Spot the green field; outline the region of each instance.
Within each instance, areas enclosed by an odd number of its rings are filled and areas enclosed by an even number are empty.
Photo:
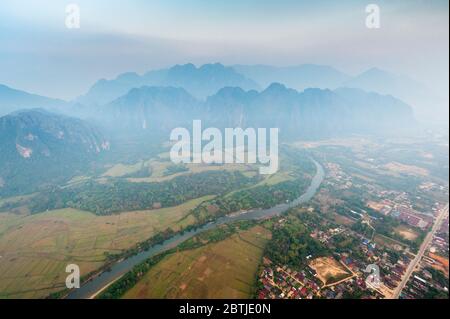
[[[191,174],[195,174],[210,171],[239,171],[244,173],[251,174],[250,177],[255,175],[255,167],[250,165],[242,164],[212,165],[204,164],[186,164],[185,166],[187,170],[184,172],[175,173],[175,174],[166,175],[166,170],[174,164],[169,161],[152,160],[147,163],[152,173],[150,177],[136,178],[127,178],[127,181],[132,182],[145,182],[149,183],[154,182],[162,182],[170,180],[176,177]]]
[[[172,299],[183,298],[248,298],[252,296],[255,277],[263,252],[265,245],[270,238],[270,232],[263,227],[257,226],[245,231],[241,231],[222,241],[205,245],[199,248],[180,252],[169,255],[156,265],[131,289],[123,297],[127,299],[142,298],[168,298]]]
[[[102,176],[107,177],[121,177],[135,172],[139,170],[142,166],[146,165],[145,163],[141,161],[133,165],[128,165],[119,163],[109,168]]]
[[[41,205],[34,215],[30,215],[29,202],[42,194],[38,193],[29,196],[21,196],[0,200],[0,205],[7,204],[6,212],[0,213],[0,298],[41,298],[62,289],[67,275],[65,269],[68,264],[75,263],[80,266],[82,277],[104,266],[109,254],[118,254],[155,235],[169,228],[175,231],[199,222],[198,216],[190,212],[203,202],[212,200],[216,196],[207,196],[192,200],[178,206],[169,208],[123,212],[119,208],[116,214],[99,216],[86,211],[70,208],[45,211],[50,205]],[[180,176],[219,171],[240,172],[248,178],[258,175],[257,166],[241,164],[219,165],[185,164],[186,172],[167,169],[174,165],[161,154],[159,157],[130,163],[110,164],[104,167],[99,175],[76,176],[59,189],[63,192],[82,185],[90,182],[110,185],[119,181],[143,183],[152,182],[166,182]],[[228,252],[229,245],[217,244],[220,250],[210,253],[219,256],[224,255],[239,276],[223,295],[240,297],[248,295],[250,283],[261,251],[246,246],[242,240]],[[258,186],[266,185],[270,186],[293,180],[292,173],[299,163],[287,164],[278,173],[264,179]],[[123,198],[123,202],[137,201],[131,191],[129,196]],[[232,253],[242,254],[241,261],[234,260]],[[232,194],[241,187],[226,190],[228,194]],[[259,207],[262,202],[259,198],[252,206]],[[245,260],[247,252],[254,263]],[[267,199],[262,189],[259,195]],[[149,175],[139,173],[147,169]],[[93,200],[93,207],[100,202]],[[220,269],[212,260],[211,265]],[[207,183],[199,183],[199,189]],[[175,185],[180,191],[183,185]],[[194,198],[205,194],[193,194]],[[233,274],[225,272],[225,278]],[[300,171],[309,170],[301,166]],[[209,293],[222,291],[213,289]],[[185,189],[193,188],[190,183]],[[59,207],[78,207],[63,205]],[[206,274],[211,271],[205,268]],[[111,195],[105,191],[105,196]]]

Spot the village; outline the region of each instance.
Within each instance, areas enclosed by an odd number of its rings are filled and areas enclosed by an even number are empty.
[[[324,187],[314,203],[305,209],[309,214],[316,214],[314,221],[303,220],[312,238],[331,250],[329,254],[321,255],[309,254],[304,261],[298,265],[274,263],[266,256],[258,280],[259,288],[257,297],[261,299],[303,299],[330,298],[334,299],[351,298],[378,299],[403,298],[408,299],[442,297],[448,298],[449,254],[449,224],[448,213],[436,232],[431,229],[438,221],[440,214],[447,208],[443,200],[425,201],[423,196],[433,193],[448,197],[448,188],[430,181],[422,182],[417,188],[417,192],[409,192],[382,188],[377,185],[364,183],[361,176],[356,177],[346,172],[340,164],[326,162],[327,178],[324,182]],[[346,198],[333,198],[336,190],[350,194],[358,194],[362,203],[355,202],[352,195]],[[432,240],[421,257],[426,237],[432,235]],[[377,269],[376,277],[377,281],[373,282],[371,269]],[[277,222],[283,224],[285,220],[281,219]]]

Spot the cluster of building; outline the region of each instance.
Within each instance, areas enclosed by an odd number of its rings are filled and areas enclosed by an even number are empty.
[[[422,268],[415,272],[408,282],[406,286],[402,291],[400,298],[405,299],[425,299],[444,298],[448,298],[448,285],[444,285],[436,279],[434,275],[428,269]]]
[[[405,223],[411,226],[423,229],[428,229],[432,224],[434,220],[433,215],[421,213],[414,209],[409,197],[405,192],[389,191],[377,191],[374,195],[383,200],[379,201],[368,201],[367,206],[377,211],[386,216],[389,215],[400,220]],[[435,204],[433,208],[433,212],[439,209],[439,204]]]
[[[329,286],[321,290],[321,294],[324,298],[331,299],[353,298],[364,299],[374,299],[382,297],[377,291],[369,289],[366,284],[365,278],[360,277],[355,277],[337,285]]]
[[[422,263],[429,267],[433,268],[442,272],[448,277],[449,273],[449,217],[447,216],[440,226],[440,228],[434,235],[431,243],[427,250],[427,251],[423,258]]]
[[[398,286],[402,281],[405,275],[405,273],[412,259],[408,254],[403,254],[398,260],[394,262],[386,260],[383,263],[381,278],[382,284],[384,287],[381,288],[384,292],[385,295],[391,295]]]
[[[349,249],[348,252],[335,252],[333,257],[328,257],[337,261],[342,264],[343,268],[349,270],[349,276],[332,284],[325,284],[320,278],[313,267],[309,266],[311,259],[311,255],[307,257],[304,265],[294,269],[285,265],[277,265],[272,263],[268,258],[264,258],[264,267],[259,275],[260,289],[258,292],[258,299],[302,299],[325,298],[339,299],[342,298],[383,298],[383,293],[366,285],[366,279],[368,275],[365,271],[369,264],[376,263],[387,270],[390,265],[388,259],[381,256],[376,243],[366,238],[362,235],[345,226],[340,226],[324,225],[320,226],[310,224],[311,231],[310,236],[325,245],[332,247],[336,245],[335,238],[352,238],[356,239],[356,244]],[[281,228],[285,220],[281,218],[276,225]],[[362,252],[358,256],[354,256],[353,251],[358,251]]]
[[[448,298],[449,294],[449,284],[448,280],[449,276],[449,219],[448,214],[441,224],[438,230],[433,236],[432,240],[418,266],[402,292],[401,297],[406,299],[429,298]]]
[[[343,263],[360,276],[367,276],[365,272],[367,265],[376,265],[380,270],[380,287],[376,289],[375,296],[377,292],[382,296],[387,297],[391,296],[393,292],[401,282],[405,274],[406,270],[412,259],[412,257],[409,253],[393,254],[388,250],[381,248],[374,242],[356,233],[352,234],[361,241],[357,248],[360,251],[364,257],[355,258],[350,256],[356,254],[343,253],[339,254]]]
[[[305,220],[306,225],[310,231],[310,236],[335,252],[333,258],[352,272],[351,276],[333,284],[325,284],[321,270],[319,275],[306,263],[297,269],[293,270],[286,266],[267,263],[260,274],[259,280],[262,286],[257,297],[262,299],[279,298],[301,299],[314,298],[390,298],[398,295],[400,287],[406,279],[410,265],[415,257],[408,246],[394,238],[383,236],[373,236],[376,232],[371,222],[375,217],[360,209],[359,213],[346,207],[348,214],[343,213],[344,216],[357,220],[373,229],[373,235],[366,231],[363,233],[347,224],[338,225],[331,219],[324,219],[321,223]],[[334,189],[364,188],[365,194],[370,194],[371,200],[365,198],[366,206],[386,216],[393,217],[417,230],[416,234],[412,228],[410,232],[406,225],[398,230],[402,237],[410,235],[412,242],[415,235],[421,234],[417,229],[422,229],[424,233],[432,227],[438,214],[443,208],[442,204],[436,203],[431,207],[430,203],[421,199],[421,193],[447,190],[443,187],[431,182],[421,184],[416,195],[394,190],[381,190],[376,185],[356,183],[350,174],[346,174],[338,163],[326,163],[328,175],[324,183]],[[449,221],[448,216],[434,236],[432,242],[416,270],[410,278],[400,297],[405,298],[427,298],[438,292],[448,294]],[[380,285],[374,286],[365,283],[368,276],[367,270],[369,265],[376,265],[380,271],[379,275]],[[447,284],[441,279],[443,274]],[[323,201],[325,206],[330,203]]]
[[[406,271],[414,256],[402,246],[395,250],[382,246],[377,245],[373,240],[344,226],[340,226],[336,228],[330,227],[329,230],[320,230],[317,228],[311,232],[311,236],[331,247],[335,247],[337,243],[334,242],[335,234],[343,235],[347,238],[353,238],[357,240],[357,244],[348,249],[346,252],[335,253],[335,258],[337,259],[354,273],[359,276],[344,283],[332,288],[332,292],[321,291],[322,294],[338,297],[341,294],[334,294],[336,290],[338,291],[342,289],[351,295],[356,291],[365,292],[365,298],[391,297],[395,290],[404,278]],[[377,265],[380,270],[380,287],[376,289],[366,287],[364,278],[367,278],[366,267],[372,264]]]
[[[258,299],[312,299],[319,296],[320,286],[311,269],[307,267],[301,271],[295,271],[286,266],[275,265],[265,257],[265,267],[260,275],[259,280],[262,285],[262,289],[258,293]]]
[[[339,227],[327,229],[328,230],[323,230],[315,229],[311,232],[310,236],[324,244],[326,244],[334,236],[343,234],[347,231],[346,230],[343,226],[339,226]]]
[[[325,183],[337,189],[343,190],[350,189],[353,185],[352,177],[344,172],[339,164],[329,162],[325,164],[328,172],[327,180]]]
[[[426,181],[428,182],[423,182],[419,187],[420,190],[425,191],[430,191],[428,192],[437,191],[444,191],[446,190],[444,186],[436,184],[437,183]]]
[[[286,266],[274,265],[265,257],[264,267],[259,276],[259,280],[261,288],[258,292],[257,299],[305,299],[324,298],[331,299],[354,298],[380,298],[384,295],[366,286],[366,275],[361,271],[358,276],[349,276],[348,278],[333,284],[326,285],[319,280],[315,271],[308,266],[304,266],[301,270],[293,270]],[[364,265],[360,261],[354,260],[348,257],[343,257],[341,261],[354,269],[364,269]]]

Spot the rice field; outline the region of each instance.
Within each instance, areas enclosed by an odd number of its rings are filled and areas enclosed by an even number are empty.
[[[156,299],[167,298],[171,299],[186,298],[190,299],[201,298],[213,298],[222,299],[226,298],[237,299],[248,298],[252,296],[254,280],[263,254],[263,250],[270,237],[270,232],[261,226],[257,226],[248,230],[239,232],[220,242],[208,244],[199,248],[175,253],[167,256],[150,270],[136,285],[125,294],[124,298],[128,299],[141,298],[151,298]]]
[[[41,298],[46,296],[50,293],[59,290],[63,286],[66,278],[65,267],[72,263],[79,265],[82,275],[87,274],[103,265],[107,254],[121,251],[132,247],[137,243],[142,241],[169,227],[175,230],[192,222],[190,218],[184,218],[192,208],[212,197],[203,197],[185,203],[176,207],[145,211],[127,212],[110,216],[97,216],[88,212],[71,209],[56,210],[34,215],[25,216],[8,213],[0,213],[0,298]]]

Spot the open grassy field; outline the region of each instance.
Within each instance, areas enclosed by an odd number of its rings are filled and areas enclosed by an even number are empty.
[[[148,165],[151,171],[151,177],[135,178],[127,178],[127,181],[132,182],[148,182],[146,183],[155,182],[161,182],[170,180],[176,177],[185,175],[192,174],[200,173],[208,171],[240,171],[244,173],[251,174],[252,177],[255,173],[255,168],[250,165],[244,164],[211,165],[209,164],[185,164],[186,171],[173,174],[167,175],[166,170],[174,164],[170,161],[152,160],[145,165]]]
[[[406,249],[407,247],[406,245],[398,241],[380,234],[376,234],[374,238],[374,242],[380,245],[396,251],[400,251]]]
[[[94,179],[98,182],[107,182],[107,178],[118,178],[122,177],[130,182],[143,183],[162,182],[167,181],[179,176],[200,173],[210,171],[239,171],[248,176],[255,176],[257,173],[257,166],[248,164],[233,164],[221,165],[199,164],[185,164],[186,171],[170,174],[167,171],[168,168],[174,165],[171,161],[162,155],[159,157],[148,160],[142,160],[133,164],[128,164],[120,163],[113,165],[106,166],[106,171],[100,176]],[[77,176],[68,182],[66,186],[72,186],[84,181],[91,179],[85,176]],[[149,177],[128,177],[126,176],[142,170],[148,170]]]
[[[108,169],[102,176],[109,177],[120,177],[129,174],[133,173],[141,169],[141,167],[147,165],[142,161],[132,165],[121,164],[121,163],[115,165]]]
[[[429,176],[429,172],[426,169],[412,165],[408,165],[396,162],[392,162],[385,165],[384,168],[395,173],[404,174],[414,175],[423,176]]]
[[[419,236],[419,233],[413,228],[406,225],[400,225],[394,229],[394,231],[405,239],[408,240],[412,241],[416,240]]]
[[[71,209],[56,210],[34,215],[27,216],[5,213],[0,213],[0,298],[38,298],[43,297],[60,288],[64,284],[66,275],[65,266],[71,263],[79,264],[82,275],[91,272],[105,263],[106,253],[113,253],[129,248],[142,241],[169,227],[175,230],[179,228],[183,219],[183,227],[193,221],[188,218],[182,219],[193,208],[212,197],[202,197],[188,202],[176,207],[147,211],[127,212],[110,216],[97,216],[88,212]]]
[[[137,285],[127,292],[124,297],[129,299],[136,298],[233,298],[247,298],[251,296],[254,279],[263,253],[263,249],[270,237],[270,232],[261,226],[256,226],[246,231],[242,231],[220,242],[210,244],[196,249],[179,252],[168,256],[155,266],[139,281]]]
[[[357,221],[353,219],[346,216],[341,215],[334,213],[331,216],[332,220],[337,224],[347,226],[351,226],[355,224],[356,222]]]

